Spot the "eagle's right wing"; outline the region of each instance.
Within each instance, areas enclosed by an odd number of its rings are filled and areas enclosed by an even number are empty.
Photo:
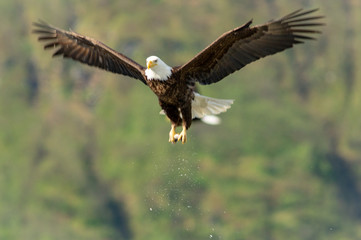
[[[211,84],[219,81],[228,75],[240,69],[250,63],[264,57],[284,50],[293,47],[294,44],[302,43],[304,40],[313,39],[310,35],[320,32],[311,28],[323,25],[317,21],[323,16],[308,16],[318,9],[306,11],[298,10],[279,19],[271,21],[265,24],[250,27],[252,20],[242,26],[225,33],[203,50],[186,64],[177,68],[175,73],[180,75],[181,79],[192,82],[198,82],[202,84]]]

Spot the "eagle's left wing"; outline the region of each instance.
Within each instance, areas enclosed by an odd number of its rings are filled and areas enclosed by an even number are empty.
[[[71,58],[74,60],[112,72],[132,77],[142,81],[145,85],[146,83],[144,75],[145,68],[136,62],[122,54],[112,49],[99,41],[96,40],[71,31],[66,31],[52,26],[44,22],[34,23],[35,28],[32,32],[39,35],[38,40],[41,41],[45,41],[45,49],[53,48],[57,48],[57,49],[53,56],[62,56],[66,58]]]
[[[316,20],[324,17],[320,16],[307,16],[318,9],[306,11],[298,10],[279,19],[271,21],[266,24],[250,27],[252,20],[242,26],[225,33],[187,63],[180,67],[176,68],[176,74],[179,74],[181,79],[192,82],[198,82],[202,84],[211,84],[219,81],[228,75],[240,69],[246,65],[261,58],[284,50],[293,47],[294,44],[303,43],[303,40],[313,39],[309,34],[321,33],[311,28],[312,27],[324,25]]]

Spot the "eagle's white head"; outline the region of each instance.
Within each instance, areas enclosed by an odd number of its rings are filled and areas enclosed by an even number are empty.
[[[145,70],[145,74],[148,79],[151,80],[159,80],[164,81],[166,80],[171,76],[172,72],[172,68],[163,62],[159,57],[155,56],[151,56],[146,59],[146,61],[147,69]]]

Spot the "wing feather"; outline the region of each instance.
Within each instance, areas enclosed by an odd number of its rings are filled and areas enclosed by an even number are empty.
[[[321,33],[311,28],[323,25],[317,21],[324,17],[320,16],[308,16],[318,10],[316,9],[305,11],[301,9],[289,14],[277,20],[273,20],[265,24],[250,27],[252,20],[241,26],[225,33],[203,50],[187,63],[177,68],[176,74],[179,74],[181,79],[191,82],[198,82],[202,84],[211,84],[219,81],[228,75],[250,63],[266,56],[271,55],[291,47],[295,44],[303,43],[303,41],[315,39],[311,35]]]
[[[122,54],[110,48],[104,44],[94,39],[78,34],[77,33],[56,28],[44,22],[33,23],[35,27],[32,33],[39,34],[38,41],[45,41],[44,49],[52,49],[57,48],[52,57],[58,56],[62,56],[66,58],[71,58],[74,60],[112,72],[132,77],[140,80],[146,84],[144,77],[145,68],[139,64]]]

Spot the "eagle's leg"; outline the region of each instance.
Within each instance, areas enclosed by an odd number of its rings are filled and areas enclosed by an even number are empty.
[[[187,130],[190,126],[192,122],[191,104],[191,102],[188,103],[190,104],[185,104],[185,106],[184,107],[179,110],[181,110],[182,122],[182,131],[179,135],[178,137],[178,141],[181,141],[182,143],[183,144],[187,142],[187,136],[186,132]]]
[[[187,140],[186,127],[187,126],[183,125],[183,128],[181,133],[179,134],[178,139],[180,141],[182,141],[182,144],[186,143]]]
[[[176,133],[175,131],[176,125],[172,123],[171,129],[169,133],[169,142],[174,143],[179,139],[175,139],[175,135]]]

